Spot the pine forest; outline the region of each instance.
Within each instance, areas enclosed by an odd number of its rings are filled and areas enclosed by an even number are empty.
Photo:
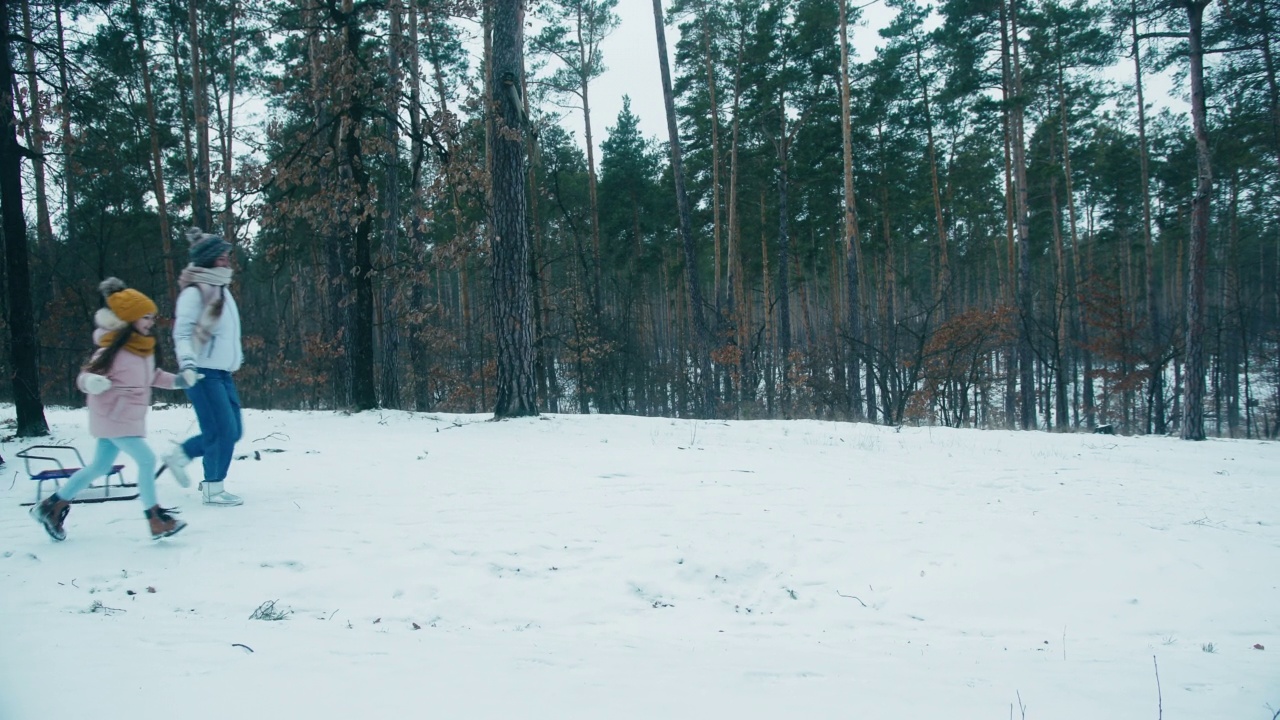
[[[1280,429],[1280,0],[823,0],[653,0],[650,23],[628,57],[608,57],[603,42],[620,29],[617,0],[0,0],[5,53],[0,68],[0,178],[4,247],[0,323],[1,400],[17,407],[17,436],[44,434],[43,406],[82,404],[74,379],[88,355],[99,280],[114,275],[152,296],[170,318],[191,225],[231,241],[246,360],[236,379],[246,405],[263,408],[491,413],[500,418],[551,413],[606,413],[717,419],[805,418],[966,427],[1272,438]],[[646,136],[633,102],[612,118],[593,114],[593,102],[628,91],[600,81],[608,67],[651,64],[665,94],[665,133]],[[854,36],[871,11],[888,18],[872,45]],[[161,330],[160,366],[173,368],[172,340]],[[1167,103],[1154,100],[1158,78],[1168,79]]]

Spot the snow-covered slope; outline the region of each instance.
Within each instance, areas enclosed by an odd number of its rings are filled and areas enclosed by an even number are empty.
[[[138,501],[73,507],[64,543],[53,543],[19,505],[35,494],[9,441],[0,493],[0,720],[59,718],[359,718],[375,716],[450,718],[1009,718],[1069,720],[1109,718],[1268,719],[1280,708],[1280,444],[916,428],[805,421],[715,422],[608,416],[555,416],[495,423],[482,416],[374,412],[359,414],[246,411],[246,433],[226,486],[247,501],[239,508],[209,508],[164,476],[160,503],[178,506],[191,526],[170,540],[152,542]],[[151,442],[158,450],[196,430],[190,409],[176,407],[151,413]],[[83,410],[50,410],[56,441],[90,449]],[[270,601],[283,620],[250,619]]]

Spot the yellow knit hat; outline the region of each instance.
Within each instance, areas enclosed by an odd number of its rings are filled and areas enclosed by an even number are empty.
[[[116,278],[108,278],[101,283],[99,287],[106,299],[107,304],[111,311],[123,322],[132,323],[149,314],[155,314],[158,310],[157,305],[146,295],[136,290],[127,288],[122,281]]]

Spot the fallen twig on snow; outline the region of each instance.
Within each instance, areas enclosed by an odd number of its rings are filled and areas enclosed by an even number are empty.
[[[847,595],[840,593],[837,589],[837,594],[841,597],[853,599],[858,601],[864,608],[867,607],[866,603],[856,596],[851,595]]]
[[[1153,656],[1153,663],[1157,685],[1158,699],[1158,720],[1162,720],[1162,694],[1158,672],[1158,663],[1154,654]]]
[[[285,619],[290,613],[290,611],[275,610],[276,600],[262,602],[248,619],[258,620],[277,621]]]
[[[254,440],[253,442],[257,442],[269,439],[275,439],[287,441],[291,438],[286,434],[277,432],[273,432],[263,437]]]

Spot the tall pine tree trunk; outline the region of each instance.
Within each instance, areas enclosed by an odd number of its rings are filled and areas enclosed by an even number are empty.
[[[407,4],[409,38],[406,48],[408,52],[409,86],[408,112],[411,131],[409,145],[410,160],[409,201],[409,226],[408,231],[413,260],[410,266],[414,278],[408,300],[412,307],[421,307],[423,302],[423,287],[426,276],[425,265],[418,252],[422,242],[419,210],[422,206],[422,185],[421,168],[424,158],[425,144],[422,137],[421,96],[421,75],[419,33],[419,17],[417,3],[411,2]],[[414,410],[425,410],[429,404],[424,352],[419,321],[408,325],[408,359],[411,370],[407,375],[413,381],[407,394]]]
[[[71,128],[71,89],[64,28],[62,20],[62,11],[61,0],[55,0],[54,9],[58,43],[58,62],[59,82],[61,98],[61,145],[63,153],[63,184],[65,216],[65,240],[70,247],[76,244],[75,220],[77,216],[77,195],[75,149]],[[53,296],[57,295],[55,286]]]
[[[187,188],[192,197],[193,214],[191,223],[196,224],[194,213],[194,198],[197,186],[196,175],[196,154],[192,141],[192,124],[188,94],[190,87],[183,74],[179,20],[180,12],[177,0],[169,0],[170,10],[168,14],[169,48],[173,63],[174,85],[178,91],[178,111],[181,123],[181,136],[185,169],[187,174]]]
[[[733,326],[735,341],[738,351],[738,366],[737,393],[734,399],[735,413],[740,415],[742,402],[747,398],[750,328],[746,319],[747,301],[745,295],[740,258],[741,230],[739,199],[741,106],[742,96],[742,76],[745,46],[745,32],[740,25],[738,29],[734,74],[730,147],[728,201],[727,205],[728,225],[726,253],[728,257],[726,284],[726,315]]]
[[[849,409],[852,420],[863,418],[860,372],[863,310],[860,300],[860,238],[854,181],[851,126],[851,81],[849,71],[848,0],[839,0],[840,78],[841,117],[844,203],[843,224],[847,281],[847,312],[846,319],[848,380],[849,384]]]
[[[234,186],[233,173],[234,151],[234,126],[236,87],[237,47],[236,22],[238,11],[238,4],[236,0],[231,0],[230,8],[229,75],[227,79],[228,95],[225,132],[223,136],[223,165],[222,170],[224,198],[224,206],[222,216],[222,232],[228,241],[234,242],[236,232],[233,194]]]
[[[150,63],[145,32],[137,0],[130,0],[130,12],[137,44],[137,50],[142,77],[147,113],[148,131],[150,143],[150,167],[156,199],[169,303],[172,308],[176,301],[177,275],[167,208],[167,195],[164,183],[164,172],[155,102],[152,86]]]
[[[1062,354],[1063,360],[1072,366],[1064,371],[1062,382],[1066,383],[1066,376],[1075,377],[1076,352],[1072,351],[1075,339],[1079,341],[1085,354],[1090,352],[1085,341],[1085,330],[1082,318],[1079,288],[1080,281],[1080,235],[1078,229],[1078,215],[1075,197],[1071,155],[1071,137],[1069,117],[1067,106],[1064,70],[1059,63],[1058,74],[1058,87],[1060,119],[1062,127],[1062,153],[1070,247],[1071,262],[1065,265],[1062,279],[1064,298],[1064,321],[1061,325],[1062,342],[1066,344],[1066,349]],[[1062,394],[1059,407],[1064,413],[1066,408],[1066,389],[1064,385],[1060,390]],[[1060,429],[1066,427],[1065,415],[1059,425]],[[1085,381],[1092,383],[1091,373],[1087,373]],[[1069,337],[1072,332],[1076,332],[1076,338]],[[1062,58],[1061,47],[1057,57]]]
[[[602,305],[601,290],[601,257],[600,216],[597,190],[598,186],[593,134],[592,130],[589,88],[589,83],[584,74],[580,87],[583,106],[584,135],[588,169],[588,197],[590,209],[593,260],[592,293],[595,322],[599,325]],[[581,52],[585,55],[581,58],[582,67],[586,67],[586,47],[584,43],[580,43]]]
[[[192,207],[193,223],[213,233],[212,201],[211,201],[208,92],[204,77],[205,70],[201,54],[201,43],[199,19],[197,8],[198,0],[188,0],[188,24],[194,120],[196,139],[194,175],[195,183],[193,188]]]
[[[374,194],[362,137],[368,132],[369,97],[359,81],[345,76],[340,93],[340,101],[344,114],[339,123],[338,174],[336,184],[344,230],[338,237],[348,239],[349,245],[341,250],[349,263],[345,274],[355,297],[350,310],[350,343],[347,348],[351,361],[351,406],[357,412],[377,407],[375,372],[372,247],[373,236]],[[336,35],[344,57],[340,67],[351,69],[362,67],[365,60],[360,57],[365,33],[353,0],[342,0]]]
[[[419,17],[417,3],[411,2],[406,5],[408,16],[408,42],[406,46],[408,53],[409,85],[408,109],[410,129],[410,167],[409,198],[412,206],[409,211],[410,221],[409,233],[415,245],[421,240],[421,222],[419,218],[419,210],[422,205],[422,192],[423,180],[421,170],[424,159],[425,145],[422,130],[422,107],[421,46],[419,40]]]
[[[780,378],[782,383],[781,406],[783,417],[789,418],[792,413],[790,371],[791,358],[790,267],[790,247],[788,194],[789,190],[788,143],[789,138],[785,103],[780,95],[778,106],[779,122],[778,159],[778,261],[776,286],[778,311],[778,351],[781,368]]]
[[[671,157],[671,166],[675,184],[677,210],[683,251],[693,339],[691,351],[698,369],[699,405],[698,412],[706,417],[714,416],[714,383],[709,360],[710,334],[705,317],[703,296],[697,266],[690,207],[686,191],[681,149],[674,103],[665,32],[665,26],[661,0],[653,0],[654,16]]]
[[[18,437],[35,437],[49,435],[40,390],[38,359],[38,339],[31,293],[27,238],[21,183],[21,163],[23,157],[30,157],[30,151],[20,146],[17,138],[13,91],[15,78],[10,39],[18,37],[10,31],[10,0],[0,0],[0,224],[4,232],[7,303],[12,366],[9,370],[15,405]]]
[[[711,202],[712,207],[714,263],[713,284],[713,294],[716,312],[719,313],[723,302],[722,293],[728,288],[721,283],[722,262],[722,244],[720,158],[719,123],[719,107],[711,37],[711,23],[708,16],[706,0],[699,0],[698,9],[702,34],[702,48],[708,89],[710,110],[710,128],[712,167]]]
[[[534,322],[534,364],[536,395],[540,401],[540,409],[549,412],[558,412],[558,387],[556,383],[555,361],[553,353],[549,352],[546,339],[551,322],[550,302],[547,296],[549,281],[549,265],[545,256],[543,236],[539,214],[538,193],[539,182],[537,171],[539,164],[537,149],[537,138],[530,132],[526,137],[526,150],[531,160],[528,164],[527,174],[529,206],[529,226],[531,230],[530,282],[532,307],[531,312]],[[633,202],[633,213],[637,248],[640,241],[638,202]],[[529,114],[528,91],[521,94],[526,118]],[[637,251],[630,261],[633,265],[638,259]]]
[[[497,0],[493,10],[492,73],[490,103],[492,147],[492,259],[495,329],[497,348],[497,387],[494,416],[500,418],[537,415],[529,277],[530,248],[526,214],[525,159],[525,118],[522,98],[525,0]]]
[[[934,285],[934,299],[942,308],[942,316],[944,320],[950,315],[950,305],[949,288],[951,280],[947,232],[940,189],[939,170],[937,161],[933,119],[928,89],[923,72],[922,52],[917,44],[914,54],[914,61],[916,78],[920,88],[927,144],[927,152],[930,170],[931,192],[935,218],[935,227],[938,243],[939,263],[937,276]]]
[[[1138,29],[1138,13],[1136,0],[1131,0],[1131,50],[1134,58],[1137,113],[1139,138],[1140,186],[1143,211],[1143,228],[1145,271],[1145,300],[1148,328],[1148,361],[1150,365],[1150,391],[1154,433],[1162,435],[1167,432],[1164,387],[1164,351],[1162,339],[1162,326],[1155,261],[1153,236],[1148,143],[1147,138],[1143,74]]]
[[[1054,410],[1050,425],[1059,429],[1066,429],[1069,423],[1069,412],[1067,369],[1067,327],[1068,305],[1066,261],[1059,206],[1057,176],[1050,178],[1051,213],[1053,225],[1054,253],[1056,277],[1054,300],[1054,315],[1056,319],[1053,364],[1054,377],[1053,384],[1056,391]]]
[[[1204,334],[1206,311],[1206,296],[1205,285],[1208,261],[1208,234],[1212,187],[1212,175],[1207,128],[1204,80],[1202,29],[1203,13],[1210,0],[1191,0],[1184,3],[1189,23],[1188,36],[1190,64],[1189,74],[1192,118],[1197,160],[1197,185],[1192,201],[1191,235],[1188,253],[1187,307],[1186,357],[1181,438],[1185,440],[1205,440],[1204,420],[1205,370]]]
[[[1221,267],[1222,271],[1220,311],[1223,319],[1223,328],[1220,334],[1221,340],[1222,388],[1225,396],[1228,437],[1238,438],[1241,416],[1240,389],[1241,355],[1246,353],[1244,310],[1240,299],[1241,295],[1239,267],[1239,233],[1238,210],[1240,190],[1239,169],[1232,169],[1228,182],[1227,248]]]
[[[1035,376],[1030,331],[1033,311],[1031,280],[1031,267],[1025,133],[1024,126],[1025,100],[1022,96],[1022,78],[1017,7],[1019,0],[1010,0],[1010,28],[1008,38],[1011,60],[1012,86],[1011,133],[1015,196],[1015,222],[1018,246],[1018,266],[1017,287],[1020,321],[1018,331],[1018,355],[1020,370],[1020,418],[1022,430],[1036,427]]]
[[[27,79],[29,96],[31,104],[29,142],[32,153],[32,166],[34,183],[37,224],[37,242],[42,257],[48,262],[52,260],[53,234],[46,185],[46,174],[44,144],[43,106],[36,69],[36,42],[24,42],[26,50],[28,75]],[[34,40],[32,26],[29,0],[21,0],[24,32],[26,38]]]
[[[385,198],[385,213],[380,261],[383,268],[393,268],[398,255],[398,242],[401,217],[400,188],[400,147],[399,118],[402,90],[401,52],[403,41],[403,10],[399,0],[390,0],[388,7],[390,18],[387,55],[389,86],[387,107],[390,118],[387,124],[388,137]],[[399,347],[399,323],[395,318],[399,309],[394,279],[385,272],[380,273],[382,302],[378,305],[384,316],[379,325],[382,356],[381,389],[381,406],[386,407],[400,407],[400,382],[402,374],[397,362]]]
[[[349,351],[351,344],[351,306],[342,302],[348,267],[338,232],[331,224],[315,222],[312,229],[317,237],[311,248],[311,266],[317,269],[320,279],[317,295],[324,314],[323,332],[341,339],[334,353],[326,358],[331,378],[329,388],[331,406],[346,407],[351,396],[351,379]],[[319,137],[333,119],[325,77],[326,60],[320,32],[312,32],[307,39],[309,86],[313,129]],[[311,0],[303,17],[310,27],[319,27],[323,21],[324,9],[319,0]],[[329,164],[321,164],[317,170],[317,188],[329,188],[334,182],[335,171]],[[340,150],[336,143],[326,138],[325,153],[337,154]],[[190,163],[191,153],[188,147],[187,156]],[[333,133],[324,136],[332,139]]]
[[[1001,61],[1002,137],[1004,168],[1006,254],[1008,277],[1001,280],[1005,292],[1001,301],[1016,309],[1018,301],[1017,287],[1015,231],[1017,210],[1012,151],[1014,136],[1014,130],[1012,106],[1014,102],[1012,64],[1010,54],[1008,1],[1000,0]],[[1015,326],[1011,335],[1016,339],[1005,350],[1005,387],[1004,398],[1005,424],[1009,429],[1017,426],[1018,397],[1017,392],[1019,349],[1018,340],[1021,336],[1021,321],[1019,313],[1014,312]]]
[[[1268,15],[1262,15],[1262,48],[1270,108],[1272,141],[1276,164],[1280,169],[1280,83],[1277,79],[1278,72],[1272,45],[1273,32],[1272,17]],[[1274,260],[1271,293],[1272,319],[1273,323],[1280,324],[1280,250],[1273,252]],[[1280,410],[1278,408],[1271,437],[1280,434]],[[1280,409],[1280,384],[1277,384],[1275,392],[1276,405]],[[1280,378],[1280,353],[1276,353],[1276,374]]]

